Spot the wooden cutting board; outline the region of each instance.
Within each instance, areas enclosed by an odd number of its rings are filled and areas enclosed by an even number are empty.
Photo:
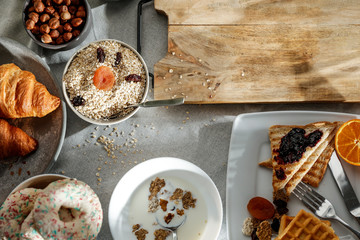
[[[187,103],[239,103],[327,101],[360,102],[360,7],[359,0],[155,0],[155,9],[168,16],[168,54],[154,66],[154,99],[163,99],[184,96]]]

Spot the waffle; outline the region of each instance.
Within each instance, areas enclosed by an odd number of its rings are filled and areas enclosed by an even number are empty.
[[[290,223],[295,217],[293,216],[283,215],[281,218],[280,222],[280,226],[278,232],[279,236],[284,230]],[[322,220],[320,221],[326,224],[326,225],[331,226],[331,222],[327,220]]]
[[[327,146],[329,141],[328,137],[338,124],[327,122],[318,122],[316,123],[312,123],[304,126],[284,125],[277,125],[269,127],[269,136],[271,145],[272,155],[273,177],[273,188],[275,193],[281,189],[285,188],[286,185],[295,174],[300,169],[310,156],[312,156],[312,164],[306,164],[302,170],[302,174],[308,172],[314,162],[321,154],[323,149]],[[279,150],[281,142],[283,137],[289,133],[293,128],[300,128],[305,130],[305,134],[307,135],[317,130],[319,130],[323,133],[319,141],[313,146],[308,146],[303,154],[299,160],[291,163],[279,163],[275,160],[279,155]],[[294,188],[294,182],[291,182],[289,186]],[[321,146],[323,146],[321,151],[315,151]],[[278,177],[279,171],[283,176],[282,178]],[[294,180],[300,181],[302,177],[301,176],[300,180],[298,176]],[[322,143],[327,142],[326,145]]]
[[[339,239],[332,228],[321,221],[312,214],[307,212],[303,210],[300,210],[293,220],[289,224],[278,236],[275,240],[337,240]]]

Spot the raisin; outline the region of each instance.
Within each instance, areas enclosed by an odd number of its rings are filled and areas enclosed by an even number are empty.
[[[271,227],[273,230],[273,231],[278,232],[279,231],[280,223],[280,222],[278,218],[274,218],[272,222]]]
[[[119,65],[122,59],[122,54],[119,52],[117,52],[116,55],[115,63],[114,64],[115,66]]]
[[[275,199],[273,202],[275,206],[279,208],[283,208],[287,207],[287,202],[280,199]]]
[[[257,228],[254,228],[253,232],[251,234],[251,240],[259,240],[258,236],[256,234]]]
[[[276,209],[279,214],[282,215],[288,213],[289,209],[288,211],[288,208],[284,207],[280,208],[278,208]]]
[[[105,60],[105,54],[104,50],[100,47],[98,48],[97,49],[97,58],[100,63],[103,63]]]
[[[85,104],[85,98],[84,100],[81,96],[77,96],[75,97],[71,100],[71,101],[74,106],[80,106]]]
[[[125,77],[126,82],[127,81],[140,82],[142,80],[140,76],[136,74],[131,74]]]

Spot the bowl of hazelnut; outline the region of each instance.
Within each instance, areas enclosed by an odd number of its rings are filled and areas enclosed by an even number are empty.
[[[92,19],[91,8],[87,0],[26,0],[22,16],[25,29],[27,33],[34,41],[36,43],[42,47],[54,50],[67,50],[75,47],[85,40],[90,31],[92,24]]]

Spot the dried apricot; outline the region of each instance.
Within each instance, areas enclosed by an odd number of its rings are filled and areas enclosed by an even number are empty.
[[[250,214],[255,218],[260,220],[264,220],[272,218],[275,212],[275,209],[272,203],[266,199],[261,197],[253,197],[248,203],[247,208]]]
[[[110,90],[113,86],[115,82],[115,78],[111,68],[110,68],[106,66],[101,66],[95,71],[93,81],[94,84],[98,89],[108,91],[106,90]]]

